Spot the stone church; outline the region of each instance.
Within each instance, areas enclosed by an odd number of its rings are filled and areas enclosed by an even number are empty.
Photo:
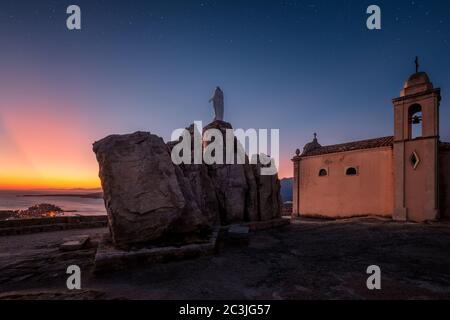
[[[303,152],[296,150],[296,155],[292,160],[294,164],[293,201],[293,217],[310,216],[338,218],[372,215],[391,217],[395,220],[419,222],[444,218],[450,218],[450,143],[441,142],[439,136],[439,107],[441,99],[441,90],[434,87],[425,71],[420,73],[416,64],[416,72],[406,82],[398,98],[393,99],[394,115],[394,135],[366,140],[335,145],[321,146],[315,134],[313,141],[305,145]]]

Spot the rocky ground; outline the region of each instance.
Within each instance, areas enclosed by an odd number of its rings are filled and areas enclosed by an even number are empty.
[[[19,236],[0,237],[0,298],[7,299],[218,299],[429,299],[450,298],[450,224],[423,225],[394,223],[386,220],[362,218],[337,221],[324,221],[312,220],[294,221],[290,226],[252,234],[248,245],[221,244],[218,254],[185,261],[160,264],[109,274],[93,276],[92,271],[96,245],[107,229],[75,230]],[[68,252],[59,251],[59,246],[64,237],[84,234],[91,235],[91,244],[83,250]],[[66,268],[73,263],[82,268],[82,291],[70,292],[65,290]],[[374,264],[380,266],[382,273],[382,291],[369,291],[366,287],[366,267]]]

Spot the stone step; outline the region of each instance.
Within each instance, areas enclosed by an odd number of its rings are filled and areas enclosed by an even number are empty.
[[[86,246],[90,239],[91,238],[87,235],[78,235],[80,236],[76,236],[68,238],[63,239],[63,242],[60,247],[60,250],[65,251],[74,251],[82,249]]]

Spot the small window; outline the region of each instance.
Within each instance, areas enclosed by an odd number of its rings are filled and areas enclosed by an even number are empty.
[[[356,176],[358,173],[357,168],[353,167],[350,167],[346,169],[346,175],[349,176]]]
[[[422,109],[421,105],[417,104],[415,104],[409,107],[409,138],[411,139],[415,139],[421,137],[422,137],[423,121]]]
[[[323,177],[328,176],[328,173],[326,169],[320,169],[319,173],[319,177]]]

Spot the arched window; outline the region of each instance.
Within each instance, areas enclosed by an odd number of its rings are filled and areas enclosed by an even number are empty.
[[[346,169],[346,175],[349,176],[354,176],[358,174],[357,168],[353,167],[350,167]]]
[[[409,137],[410,139],[414,139],[420,137],[422,137],[423,133],[422,132],[422,125],[423,121],[422,114],[422,109],[421,105],[417,104],[416,104],[409,106],[409,113],[408,111],[409,120],[408,118],[409,124]]]
[[[324,177],[329,175],[328,174],[327,170],[322,168],[321,170],[320,168],[319,175],[320,177]]]

